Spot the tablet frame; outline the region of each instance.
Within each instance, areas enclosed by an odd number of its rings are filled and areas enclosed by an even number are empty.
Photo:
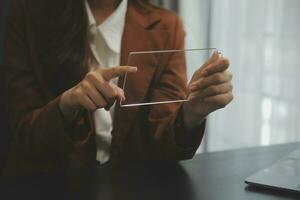
[[[217,48],[197,48],[193,49],[187,49],[169,50],[165,50],[147,51],[138,51],[130,52],[128,58],[128,63],[130,59],[130,56],[136,55],[140,54],[140,55],[144,54],[148,54],[175,53],[185,52],[198,51],[215,51],[220,53]],[[121,100],[119,105],[124,108],[129,107],[145,106],[154,105],[165,104],[176,103],[180,103],[190,101],[187,99],[184,99],[180,100],[163,101],[153,102],[138,103],[126,104],[122,104],[123,101]],[[126,85],[127,75],[129,73],[126,73],[124,77],[122,88],[124,90]]]

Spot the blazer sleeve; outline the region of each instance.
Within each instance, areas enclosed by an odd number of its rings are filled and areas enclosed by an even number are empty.
[[[168,104],[156,105],[151,108],[148,119],[149,123],[149,128],[154,134],[154,138],[156,141],[157,149],[162,159],[167,159],[172,158],[177,159],[189,159],[193,157],[199,146],[203,137],[205,129],[205,121],[192,132],[187,132],[185,129],[182,110],[182,103],[177,103],[173,104]],[[174,99],[184,99],[187,95],[186,87],[187,79],[187,73],[185,55],[176,53],[170,57],[168,63],[164,69],[160,78],[153,92],[152,101],[171,98]],[[171,35],[173,35],[171,42],[171,49],[184,49],[185,33],[181,19],[176,16],[175,18],[174,28],[172,31]]]
[[[32,161],[47,162],[57,161],[64,158],[73,149],[76,144],[70,137],[70,132],[75,131],[82,133],[87,133],[90,128],[81,125],[75,126],[71,130],[64,121],[62,114],[59,108],[59,101],[60,97],[52,97],[47,90],[36,71],[34,65],[32,58],[30,45],[26,23],[25,1],[21,0],[12,0],[10,4],[10,15],[8,21],[5,42],[5,59],[7,75],[7,94],[9,115],[11,131],[12,151],[15,152],[16,160],[28,162]],[[89,137],[89,133],[83,136],[80,141],[83,142]]]

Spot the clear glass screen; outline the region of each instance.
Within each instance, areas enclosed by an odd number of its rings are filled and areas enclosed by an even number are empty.
[[[196,49],[174,50],[154,51],[132,52],[129,55],[127,66],[136,66],[139,70],[135,73],[127,73],[125,76],[122,84],[126,99],[120,102],[121,107],[143,106],[147,105],[164,104],[188,101],[188,86],[192,77],[196,70],[199,70],[212,55],[214,52],[218,52],[216,48],[208,48],[204,49]]]

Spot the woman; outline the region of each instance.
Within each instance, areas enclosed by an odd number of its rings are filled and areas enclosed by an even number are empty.
[[[194,75],[189,87],[189,102],[181,104],[170,104],[122,109],[113,102],[133,97],[144,98],[150,95],[153,101],[166,95],[186,95],[185,84],[186,70],[178,65],[185,58],[175,57],[170,59],[165,68],[149,69],[139,69],[139,75],[129,81],[134,85],[141,84],[147,87],[138,88],[125,94],[119,86],[124,73],[136,73],[136,67],[125,66],[130,51],[173,49],[184,49],[184,32],[182,24],[178,17],[170,12],[153,6],[146,1],[136,0],[12,0],[11,11],[6,40],[6,52],[8,96],[12,137],[10,158],[7,169],[12,173],[16,173],[33,170],[46,170],[70,167],[92,166],[97,163],[116,162],[128,160],[171,159],[187,159],[193,156],[203,137],[206,116],[217,109],[225,107],[233,98],[231,80],[233,75],[228,71],[229,61],[216,53]],[[151,86],[143,81],[152,79]],[[175,83],[178,87],[170,87]]]

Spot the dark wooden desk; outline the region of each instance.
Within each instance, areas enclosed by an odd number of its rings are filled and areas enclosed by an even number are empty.
[[[65,173],[61,172],[31,175],[1,180],[1,189],[0,199],[49,199],[53,200],[66,199],[92,199],[115,200],[119,199],[130,200],[180,199],[189,200],[256,200],[282,199],[283,200],[300,199],[300,195],[295,193],[289,193],[251,187],[244,184],[244,178],[261,169],[268,166],[286,154],[300,147],[300,143],[273,146],[212,153],[206,153],[195,157],[195,159],[178,163],[167,162],[147,163],[133,163],[115,166],[109,164],[98,168],[81,170],[76,170]]]

